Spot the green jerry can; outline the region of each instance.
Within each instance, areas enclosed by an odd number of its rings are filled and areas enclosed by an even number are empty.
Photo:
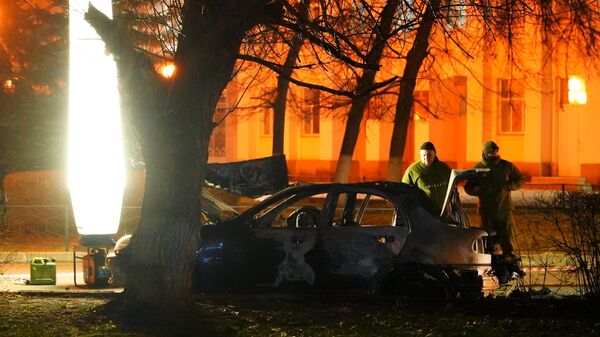
[[[39,257],[34,257],[31,262],[30,267],[30,283],[33,285],[56,285],[56,263],[54,259],[50,259]]]

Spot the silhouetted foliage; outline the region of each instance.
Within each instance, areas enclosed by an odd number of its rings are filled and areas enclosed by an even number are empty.
[[[593,297],[600,297],[600,193],[568,191],[555,193],[550,197],[537,197],[533,205],[544,209],[543,218],[551,225],[552,232],[541,235],[551,244],[551,247],[565,254],[576,268],[578,286],[582,294]]]
[[[0,31],[0,116],[0,178],[8,172],[62,167],[66,150],[65,144],[66,126],[66,93],[68,52],[67,45],[67,18],[63,11],[57,6],[40,7],[29,1],[3,1],[0,5],[1,20]]]

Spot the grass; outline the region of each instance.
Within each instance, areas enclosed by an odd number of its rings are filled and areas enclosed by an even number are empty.
[[[195,301],[197,312],[173,313],[164,307],[157,316],[145,308],[128,305],[120,297],[113,295],[47,294],[24,294],[2,293],[0,297],[0,336],[190,336],[249,336],[296,337],[305,336],[366,336],[421,336],[425,337],[444,336],[600,336],[599,303],[583,300],[488,300],[449,302],[426,301],[402,302],[378,298],[280,296],[198,296]]]

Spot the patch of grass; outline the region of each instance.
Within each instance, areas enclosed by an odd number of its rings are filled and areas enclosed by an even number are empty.
[[[452,302],[424,301],[402,302],[378,298],[367,298],[284,296],[239,296],[235,295],[199,296],[195,298],[196,309],[182,313],[171,312],[168,308],[154,310],[129,303],[117,295],[23,294],[2,293],[0,297],[0,336],[116,336],[120,337],[179,336],[243,337],[264,336],[274,337],[393,336],[473,336],[482,337],[505,336],[600,336],[600,321],[597,313],[600,308],[598,302],[583,300],[485,300]]]

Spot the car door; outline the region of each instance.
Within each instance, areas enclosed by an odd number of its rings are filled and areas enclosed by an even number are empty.
[[[263,208],[258,210],[252,215],[248,226],[232,239],[227,246],[230,254],[228,262],[237,264],[234,268],[246,271],[243,275],[239,275],[238,280],[245,280],[253,286],[260,287],[309,287],[314,283],[315,275],[313,268],[306,262],[305,255],[315,246],[320,211],[323,207],[325,196],[318,188],[314,190],[303,190],[296,193],[292,193],[267,201]]]
[[[399,255],[406,242],[410,230],[406,215],[392,199],[375,190],[342,188],[328,197],[328,207],[331,221],[320,229],[319,252],[323,261],[320,270],[323,280],[329,280],[330,285],[354,288],[374,287],[387,272],[394,259]]]

